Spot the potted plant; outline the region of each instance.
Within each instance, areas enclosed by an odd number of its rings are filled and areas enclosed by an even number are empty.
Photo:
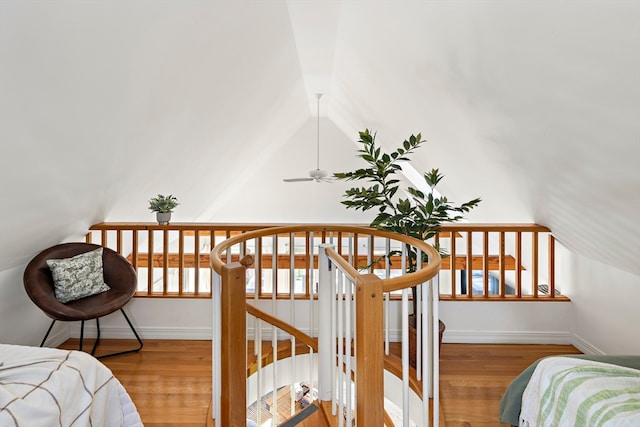
[[[156,213],[157,220],[160,225],[164,225],[168,224],[171,218],[171,214],[174,208],[179,204],[176,197],[172,195],[166,196],[159,194],[157,196],[149,200],[149,210]]]
[[[363,187],[354,187],[346,190],[342,202],[347,208],[365,211],[376,209],[378,213],[369,226],[379,229],[401,233],[425,241],[435,236],[439,231],[442,223],[458,221],[463,218],[461,214],[468,212],[479,204],[481,199],[477,198],[457,206],[450,203],[446,197],[434,194],[437,184],[444,178],[437,168],[422,174],[429,191],[425,192],[410,186],[405,188],[406,198],[402,198],[397,173],[401,171],[401,162],[409,162],[409,157],[426,141],[421,139],[421,134],[411,135],[401,146],[388,154],[375,144],[375,134],[367,129],[359,133],[362,148],[358,150],[358,156],[366,163],[365,167],[351,172],[335,173],[334,177],[341,180],[367,182]],[[408,259],[406,272],[412,272],[416,270],[418,263],[416,251],[407,246]],[[410,325],[415,335],[417,300],[417,289],[412,287],[413,313],[410,317]],[[442,257],[448,257],[446,251],[435,245]],[[415,345],[410,354],[410,358],[415,366]],[[445,325],[440,321],[440,343]],[[396,255],[397,251],[386,256]]]

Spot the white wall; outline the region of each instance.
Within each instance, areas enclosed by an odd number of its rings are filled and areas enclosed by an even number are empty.
[[[557,285],[571,298],[571,302],[440,302],[440,318],[448,325],[443,342],[494,343],[530,343],[573,344],[586,353],[631,354],[640,353],[640,313],[637,309],[637,303],[640,299],[640,277],[572,253],[562,246],[557,246]],[[142,338],[193,339],[211,339],[212,304],[210,299],[152,299],[136,298],[125,308]],[[4,321],[0,332],[0,342],[35,345],[39,343],[50,320],[31,303],[22,287],[22,268],[14,268],[0,273],[0,315]],[[104,337],[127,338],[133,337],[121,315],[116,312],[102,319],[101,323]],[[55,329],[49,340],[50,345],[58,344],[69,336],[79,336],[79,323],[73,323],[69,329],[63,324]],[[396,301],[390,303],[390,338],[397,341],[400,336],[400,303]],[[309,330],[309,311],[307,303],[296,301],[296,322],[305,333]],[[288,301],[280,299],[277,303],[277,316],[285,320],[289,319]],[[260,300],[258,306],[269,313],[271,302],[267,300]],[[95,334],[95,323],[87,322],[87,337]]]
[[[49,320],[29,302],[20,284],[23,267],[41,249],[81,234],[95,222],[151,220],[145,201],[159,191],[177,194],[182,204],[175,215],[175,221],[199,221],[284,219],[295,221],[321,220],[360,222],[338,205],[338,186],[285,186],[281,178],[306,172],[313,163],[308,140],[315,141],[315,120],[309,118],[308,103],[286,2],[101,2],[0,0],[0,179],[0,198],[7,203],[0,222],[0,341],[38,344]],[[323,124],[323,148],[339,157],[335,163],[323,156],[322,167],[351,169],[356,131],[368,127],[380,131],[380,141],[397,141],[420,130],[431,143],[415,160],[418,171],[440,166],[447,177],[443,191],[457,201],[479,196],[485,199],[471,220],[539,221],[576,252],[601,257],[626,271],[639,272],[637,172],[640,97],[638,1],[603,2],[527,2],[437,3],[438,2],[374,3],[361,10],[356,2],[341,5],[332,92],[326,99],[331,109]],[[494,333],[547,333],[558,323],[561,335],[571,323],[576,334],[602,352],[639,352],[633,329],[637,325],[638,277],[604,265],[595,266],[583,256],[569,259],[562,278],[571,288],[573,322],[567,322],[563,306],[544,307],[544,319],[534,313],[535,305],[500,306],[442,304],[442,312],[452,336],[478,332],[472,318]],[[204,301],[135,300],[128,310],[147,336],[197,336],[211,319]],[[372,19],[403,31],[361,31]],[[589,231],[606,228],[613,230],[603,243]],[[120,330],[118,316],[104,321],[113,333]],[[259,191],[261,205],[251,212],[248,200]],[[158,165],[171,165],[170,173],[157,173]]]
[[[571,343],[571,303],[484,303],[480,302],[462,303],[440,302],[440,317],[446,324],[445,342],[507,343],[544,343],[567,344]],[[161,299],[140,299],[133,300],[126,310],[142,338],[211,339],[211,300]],[[104,337],[129,338],[131,335],[120,314],[114,314],[100,321]],[[391,301],[389,315],[390,323],[390,340],[397,341],[401,335],[400,330],[400,301]],[[310,313],[307,302],[296,301],[296,322],[304,333],[308,333]],[[290,314],[288,306],[289,302],[285,300],[277,300],[276,316],[288,322]],[[257,305],[261,310],[271,313],[271,300],[260,300]],[[270,339],[270,331],[264,331],[263,339]],[[253,330],[253,321],[249,320],[247,324],[249,329]],[[78,328],[73,328],[72,335],[79,336]],[[94,325],[89,323],[87,330],[92,331]],[[317,310],[314,314],[314,322],[317,321]]]
[[[640,142],[640,2],[634,0],[598,1],[460,1],[367,2],[343,2],[335,53],[334,88],[329,116],[345,134],[362,125],[378,130],[378,141],[388,148],[417,131],[430,142],[413,157],[412,165],[419,172],[436,167],[446,176],[438,188],[452,200],[461,201],[482,196],[483,202],[468,215],[473,222],[535,222],[549,227],[560,240],[585,256],[596,256],[621,269],[640,275],[640,221],[640,206],[638,202]],[[611,232],[606,239],[592,239],[592,230],[606,228]],[[370,22],[375,22],[380,31],[369,31]]]
[[[124,309],[142,339],[191,339],[210,340],[212,336],[212,305],[210,299],[185,299],[173,298],[169,299],[149,298],[134,298]],[[100,319],[101,337],[106,338],[129,338],[134,339],[132,332],[119,311]],[[86,337],[95,337],[95,322],[86,322]],[[70,332],[71,336],[79,337],[79,322],[74,322]]]
[[[440,302],[440,317],[447,326],[443,342],[494,343],[527,343],[572,344],[587,353],[622,354],[640,354],[640,313],[637,309],[637,303],[640,299],[639,277],[563,250],[559,255],[558,280],[571,298],[571,302]],[[142,338],[191,339],[211,339],[212,304],[210,299],[148,299],[136,298],[125,309]],[[39,343],[49,323],[48,318],[33,305],[24,292],[21,282],[22,269],[17,268],[0,273],[0,315],[4,321],[0,332],[0,342],[35,345]],[[128,327],[118,312],[100,320],[104,338],[132,338]],[[390,337],[396,341],[400,335],[400,302],[392,302],[390,306]],[[69,335],[79,337],[79,323],[73,323],[68,332],[61,326],[55,329],[49,342],[52,346],[63,341]],[[297,302],[296,318],[304,332],[308,331],[309,310],[304,303]],[[277,315],[286,320],[290,317],[286,301],[278,301]],[[94,336],[95,323],[89,322],[87,326],[87,336]],[[270,301],[260,300],[259,307],[269,312]]]
[[[141,337],[145,339],[211,339],[212,304],[210,299],[182,299],[134,298],[124,309]],[[28,297],[22,284],[23,267],[0,272],[0,343],[27,345],[39,345],[52,320],[34,305]],[[117,311],[100,319],[102,338],[134,338],[121,313]],[[56,346],[70,337],[80,337],[80,322],[57,322],[46,342],[46,346]],[[85,337],[95,337],[95,321],[87,321],[85,325]]]
[[[0,272],[0,343],[27,345],[39,345],[51,321],[48,317],[33,304],[25,292],[22,279],[24,267],[16,267]],[[68,335],[67,328],[64,324],[58,324],[51,334],[51,338],[58,342],[64,341]]]
[[[608,354],[640,354],[640,310],[638,306],[640,302],[640,276],[635,275],[570,252],[563,249],[559,254],[558,271],[559,281],[568,285],[565,292],[572,300],[573,309],[572,318],[572,332],[576,341],[575,345],[585,351]]]
[[[515,343],[568,344],[572,343],[571,331],[572,311],[571,302],[449,302],[440,302],[440,317],[447,327],[443,341],[451,343]]]

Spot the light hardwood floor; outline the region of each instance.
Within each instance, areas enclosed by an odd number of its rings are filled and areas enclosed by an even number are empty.
[[[207,412],[211,401],[211,368],[212,364],[211,341],[167,340],[144,340],[144,347],[139,353],[129,354],[101,360],[114,374],[124,386],[134,402],[146,427],[167,427],[171,426],[202,427],[206,425]],[[102,339],[96,355],[135,347],[135,340],[106,340]],[[69,340],[61,347],[73,349],[77,349],[77,340]],[[85,348],[91,349],[92,340],[85,340]]]
[[[205,427],[211,395],[211,341],[145,340],[144,349],[139,353],[103,359],[103,363],[110,368],[127,390],[135,403],[145,426],[158,427],[172,426]],[[446,421],[445,427],[488,426],[499,426],[498,411],[500,398],[510,381],[532,362],[543,356],[560,354],[579,353],[574,347],[562,345],[503,345],[443,344],[441,355],[441,403]],[[97,354],[133,347],[136,341],[117,340],[103,340]],[[68,340],[61,348],[76,348],[78,340]],[[89,348],[90,340],[84,345]]]
[[[440,395],[442,408],[446,421],[445,427],[483,427],[500,425],[498,416],[500,399],[509,383],[524,369],[538,358],[551,355],[580,353],[575,347],[566,345],[490,345],[468,344],[443,344],[441,353],[440,378]]]

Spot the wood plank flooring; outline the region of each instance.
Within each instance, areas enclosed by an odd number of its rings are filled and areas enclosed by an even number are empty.
[[[182,426],[189,427],[205,427],[211,396],[211,341],[145,340],[143,351],[139,353],[103,359],[103,363],[110,368],[127,390],[137,407],[145,426],[156,427]],[[445,427],[498,426],[498,412],[499,400],[510,381],[536,359],[549,355],[579,353],[574,347],[559,345],[505,345],[443,344],[441,355],[441,405],[447,423],[440,424]],[[135,345],[135,341],[123,340],[103,340],[98,350],[98,354],[129,348]],[[77,349],[77,340],[68,340],[61,348]],[[87,340],[84,348],[90,348],[91,341]]]
[[[144,347],[139,353],[129,354],[100,360],[110,369],[123,385],[133,400],[146,427],[168,427],[172,426],[201,427],[206,425],[207,412],[211,401],[212,365],[211,341],[169,340],[144,340]],[[106,340],[102,339],[97,351],[97,355],[135,347],[136,340]],[[64,343],[63,348],[77,349],[78,340],[72,339]],[[91,349],[92,340],[85,340],[85,348]]]
[[[538,358],[551,355],[580,353],[575,347],[564,345],[489,345],[467,344],[443,344],[441,353],[440,378],[440,399],[446,422],[445,427],[480,427],[500,425],[498,415],[500,399],[509,383],[524,369]]]

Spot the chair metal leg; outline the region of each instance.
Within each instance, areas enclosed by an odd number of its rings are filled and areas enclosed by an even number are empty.
[[[40,347],[43,347],[53,327],[56,322],[55,318],[51,323],[40,345]]]
[[[122,307],[120,310],[129,326],[136,338],[139,344],[137,348],[129,350],[114,353],[98,356],[97,355],[97,359],[101,359],[120,355],[138,352],[143,348],[143,343],[137,332],[126,314]],[[98,327],[98,338],[100,333],[99,330],[99,324]]]
[[[81,323],[80,339],[79,344],[79,351],[82,351],[83,349],[84,328],[84,320],[82,320]]]
[[[143,347],[143,342],[123,309],[121,308],[120,310],[138,342],[138,347],[134,349],[99,356],[95,357],[99,359],[121,355],[131,353],[139,352]],[[95,356],[95,352],[99,343],[101,334],[100,329],[99,319],[96,317],[97,335],[91,351],[91,355]],[[39,347],[43,347],[57,320],[53,320],[50,325]],[[84,329],[84,321],[81,321],[81,327],[79,345],[78,350],[83,351]]]
[[[97,347],[100,340],[100,331],[99,318],[96,318],[97,334],[93,347],[90,354],[95,356],[95,351]]]

